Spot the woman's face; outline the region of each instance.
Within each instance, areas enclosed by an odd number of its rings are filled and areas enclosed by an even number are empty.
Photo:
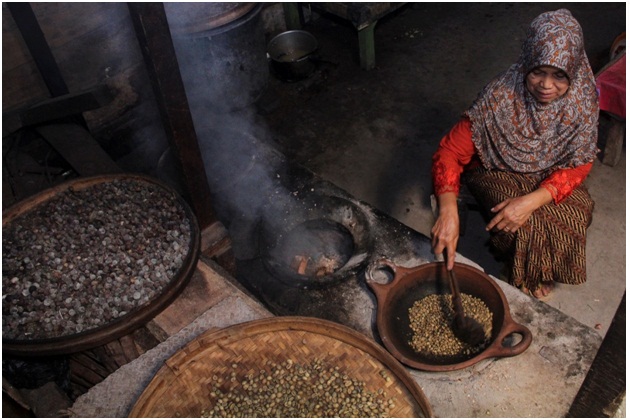
[[[529,92],[541,103],[549,103],[562,96],[566,93],[570,85],[569,79],[565,72],[557,68],[550,66],[540,66],[528,73],[526,77],[526,86]]]

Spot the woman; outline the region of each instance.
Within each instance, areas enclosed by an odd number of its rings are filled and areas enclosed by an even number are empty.
[[[593,74],[585,54],[581,27],[567,9],[540,14],[531,24],[518,62],[488,84],[464,116],[442,140],[433,158],[433,181],[439,207],[438,217],[432,229],[432,243],[435,254],[440,255],[446,250],[448,269],[453,267],[459,233],[457,202],[461,178],[486,212],[489,220],[485,230],[491,231],[491,245],[506,261],[510,283],[537,298],[543,298],[551,292],[554,282],[581,284],[586,280],[585,242],[594,204],[582,182],[588,174],[598,151],[597,144],[598,101]]]

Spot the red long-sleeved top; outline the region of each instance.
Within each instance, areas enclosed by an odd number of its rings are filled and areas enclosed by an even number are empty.
[[[466,169],[481,165],[481,161],[478,156],[472,138],[471,122],[466,117],[457,123],[447,135],[443,137],[433,158],[432,172],[435,194],[439,195],[448,192],[459,193],[461,173]],[[556,205],[570,195],[572,191],[584,181],[592,167],[593,163],[588,163],[574,168],[559,169],[551,173],[546,179],[541,182],[540,186],[546,188],[551,194]]]

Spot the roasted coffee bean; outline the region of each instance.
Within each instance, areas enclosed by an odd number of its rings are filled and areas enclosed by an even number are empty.
[[[4,225],[2,238],[3,290],[3,337],[10,339],[38,339],[65,336],[101,326],[146,304],[160,294],[180,268],[190,246],[191,226],[183,207],[171,192],[158,185],[131,179],[98,184],[81,190],[69,189]],[[154,274],[154,282],[142,281],[144,274]],[[41,316],[44,310],[51,310],[51,316]],[[154,262],[150,267],[145,261]]]

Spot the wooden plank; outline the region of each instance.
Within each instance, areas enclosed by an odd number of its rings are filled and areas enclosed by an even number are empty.
[[[36,65],[50,93],[53,97],[70,93],[63,78],[33,11],[29,3],[15,2],[9,2],[7,5]]]
[[[82,176],[87,176],[120,173],[123,171],[100,146],[87,130],[80,126],[75,124],[52,124],[43,126],[37,128],[38,133],[55,148],[64,159]]]
[[[129,362],[137,359],[140,355],[135,345],[133,338],[133,336],[128,334],[128,335],[124,336],[119,339],[123,352],[126,358]]]
[[[86,379],[76,375],[72,375],[71,380],[72,390],[75,395],[81,395],[87,392],[95,385]]]
[[[237,274],[237,270],[236,259],[233,251],[231,247],[230,249],[225,252],[218,255],[214,255],[212,258],[220,267],[226,271],[226,273],[236,279]],[[243,286],[239,287],[240,283],[237,282],[234,284],[247,294],[254,299],[256,299],[255,297],[251,296],[249,292],[242,287]]]
[[[207,227],[201,231],[201,248],[202,252],[207,249],[211,248],[225,239],[228,235],[228,231],[222,223],[218,221]]]
[[[209,258],[214,258],[222,255],[231,250],[231,245],[232,245],[230,237],[226,237],[215,243],[212,246],[205,248],[202,252],[203,255]]]
[[[102,85],[88,91],[81,92],[64,95],[42,101],[30,106],[3,113],[3,132],[5,136],[15,132],[23,127],[40,124],[63,118],[82,114],[84,112],[100,108],[108,104],[112,99],[112,95],[108,87]]]
[[[167,334],[154,320],[150,320],[146,325],[147,330],[160,342],[164,342],[165,341],[169,338],[169,334]]]
[[[224,279],[212,270],[204,263],[200,261],[194,274],[188,285],[172,304],[159,314],[151,322],[155,324],[169,336],[172,336],[191,323],[199,316],[225,298],[233,291],[225,285]]]
[[[201,253],[203,256],[214,260],[227,271],[230,275],[235,276],[236,272],[236,264],[232,249],[232,243],[227,230],[220,221],[213,224],[201,232]]]
[[[164,8],[161,3],[128,3],[129,9],[139,43],[141,48],[167,136],[183,179],[185,190],[185,198],[189,201],[202,230],[217,220],[211,205],[210,191],[202,158],[175,52]]]
[[[613,417],[620,405],[625,395],[626,343],[626,317],[625,292],[613,320],[587,375],[570,408],[567,417],[587,418],[598,417]]]
[[[79,38],[90,37],[101,28],[112,28],[107,31],[113,35],[120,20],[129,24],[127,10],[124,3],[110,2],[43,2],[32,4],[33,10],[51,48],[55,49],[66,45]],[[104,44],[110,41],[105,38],[99,38]]]
[[[149,330],[146,326],[142,326],[144,327],[139,328],[132,333],[134,341],[138,349],[139,353],[144,353],[153,348],[157,346],[160,342]]]
[[[71,375],[71,380],[75,381],[83,386],[91,387],[103,381],[105,377],[100,375],[92,369],[83,365],[75,359],[70,359],[69,363],[70,367]]]
[[[100,346],[86,352],[93,355],[93,357],[100,361],[103,365],[109,372],[113,372],[117,370],[119,366],[110,356],[106,348],[102,346]]]
[[[107,87],[102,85],[88,91],[69,94],[56,97],[36,104],[20,112],[20,118],[23,125],[31,125],[43,123],[62,118],[80,114],[87,111],[96,109],[106,105],[111,101],[112,97]]]
[[[94,372],[95,374],[104,378],[114,371],[107,367],[97,358],[91,356],[90,352],[81,352],[71,355],[71,361],[84,367]]]

